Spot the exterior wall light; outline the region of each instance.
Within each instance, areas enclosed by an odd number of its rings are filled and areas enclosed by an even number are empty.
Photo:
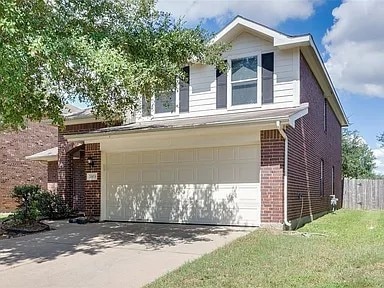
[[[88,157],[87,160],[87,164],[88,162],[89,166],[93,167],[94,165],[94,161],[92,157]]]

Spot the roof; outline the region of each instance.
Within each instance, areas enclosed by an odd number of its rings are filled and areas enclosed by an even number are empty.
[[[62,112],[63,115],[74,113],[84,110],[71,104],[66,104],[63,109]]]
[[[24,157],[28,160],[37,161],[57,161],[58,157],[58,147],[54,147],[38,153],[28,156]]]
[[[99,129],[91,132],[66,136],[66,139],[76,141],[83,140],[87,138],[94,138],[101,137],[105,135],[116,134],[139,133],[154,131],[161,131],[181,129],[196,128],[242,124],[258,124],[262,125],[267,124],[274,124],[278,121],[293,126],[296,120],[308,113],[308,104],[304,103],[297,107],[273,109],[234,113],[229,113],[213,115],[209,115],[202,117],[174,118],[175,119],[154,119],[150,121],[121,125]]]
[[[94,116],[92,112],[92,108],[86,108],[84,109],[79,109],[73,112],[64,114],[65,120],[79,119],[90,118],[94,117]]]

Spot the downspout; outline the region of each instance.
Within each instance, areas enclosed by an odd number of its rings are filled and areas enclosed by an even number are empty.
[[[283,189],[284,207],[284,225],[289,228],[291,227],[291,223],[288,219],[288,185],[287,181],[288,169],[288,138],[282,126],[280,121],[276,121],[276,125],[280,133],[284,139],[285,140],[284,169],[284,185]]]

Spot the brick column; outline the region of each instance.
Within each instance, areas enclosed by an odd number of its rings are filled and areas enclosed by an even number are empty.
[[[285,148],[284,139],[280,134],[278,130],[266,130],[261,132],[261,223],[283,223],[284,217],[283,205],[284,173],[284,160]]]
[[[63,197],[68,205],[72,207],[72,177],[71,166],[72,168],[71,162],[71,158],[67,152],[73,147],[73,143],[68,143],[65,139],[63,134],[59,132],[58,137],[58,166],[57,173],[58,171],[57,180],[57,193]]]
[[[84,184],[85,200],[85,212],[87,217],[96,217],[100,216],[101,194],[101,159],[100,144],[97,143],[93,144],[85,144],[85,173],[97,173],[97,180],[88,181],[86,180]],[[87,159],[91,157],[92,158],[94,165],[92,166],[87,163]]]

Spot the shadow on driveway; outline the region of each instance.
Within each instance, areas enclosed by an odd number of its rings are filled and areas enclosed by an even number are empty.
[[[213,241],[211,237],[215,238],[228,235],[231,231],[240,231],[241,228],[209,226],[166,224],[134,223],[98,223],[82,225],[62,222],[49,223],[55,230],[39,234],[29,235],[23,237],[3,240],[0,241],[0,269],[23,263],[32,261],[41,263],[53,260],[60,256],[65,257],[80,253],[91,255],[102,253],[106,249],[120,246],[125,248],[141,250],[157,250],[182,244],[191,244],[197,242],[202,242]]]

